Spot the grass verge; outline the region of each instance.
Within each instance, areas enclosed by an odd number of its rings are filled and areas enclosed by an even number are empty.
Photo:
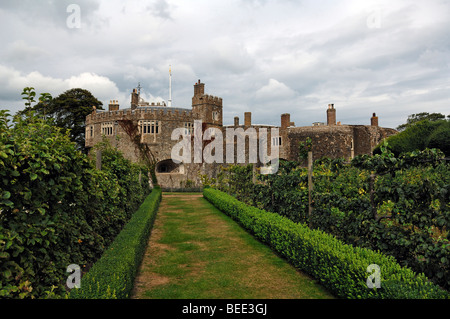
[[[331,294],[309,277],[299,272],[267,247],[251,236],[230,218],[222,213],[202,197],[183,194],[176,196],[168,196],[163,198],[142,265],[136,280],[133,298],[172,299],[283,299],[332,298]]]

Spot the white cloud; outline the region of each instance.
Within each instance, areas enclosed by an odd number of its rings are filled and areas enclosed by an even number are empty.
[[[50,76],[46,76],[36,71],[31,72],[27,74],[23,74],[16,70],[0,65],[0,91],[2,108],[7,108],[14,113],[24,106],[21,100],[21,93],[24,87],[33,87],[38,95],[42,93],[50,93],[54,98],[67,90],[74,88],[82,88],[88,90],[98,99],[106,105],[110,99],[115,99],[127,107],[129,106],[129,93],[121,92],[115,83],[110,80],[109,78],[92,73],[83,73],[66,79],[54,78]]]
[[[256,91],[255,96],[258,100],[274,101],[279,100],[284,100],[292,98],[295,96],[295,91],[290,88],[286,85],[274,79],[270,79],[267,85],[262,87]]]
[[[67,89],[72,88],[83,88],[95,93],[96,97],[100,99],[107,99],[110,97],[118,96],[120,93],[115,83],[114,83],[106,77],[91,73],[83,73],[77,76],[73,76],[63,81],[64,85]]]

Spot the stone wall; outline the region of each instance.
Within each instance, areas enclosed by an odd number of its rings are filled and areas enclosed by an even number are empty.
[[[314,160],[322,157],[337,158],[343,157],[348,159],[361,154],[371,154],[372,150],[384,138],[397,133],[395,130],[378,127],[378,118],[374,112],[371,121],[371,125],[342,125],[336,121],[336,110],[333,103],[328,105],[327,114],[327,125],[316,125],[304,127],[295,127],[295,123],[291,121],[290,114],[286,113],[282,114],[280,126],[260,125],[253,124],[251,120],[251,112],[245,112],[243,124],[239,124],[239,117],[234,117],[234,125],[223,126],[223,102],[221,98],[205,94],[204,84],[199,81],[194,85],[194,92],[191,109],[151,105],[147,102],[139,104],[139,98],[138,91],[134,90],[131,95],[131,108],[120,109],[116,100],[112,100],[107,111],[94,111],[86,117],[86,147],[93,147],[102,140],[102,135],[106,133],[106,137],[112,145],[122,151],[125,157],[136,163],[140,160],[139,150],[121,125],[125,121],[141,128],[140,142],[148,145],[158,164],[156,170],[158,179],[161,186],[167,188],[179,188],[188,185],[192,187],[201,186],[200,176],[205,174],[210,177],[216,177],[221,165],[227,162],[226,154],[228,146],[232,146],[234,150],[233,163],[237,163],[237,138],[230,140],[227,136],[227,129],[242,129],[244,135],[249,128],[255,129],[258,135],[261,129],[267,129],[267,139],[264,143],[267,148],[267,155],[271,155],[273,142],[279,146],[279,158],[289,160],[298,160],[299,142],[304,142],[309,136],[312,140]],[[179,127],[183,130],[191,128],[193,133],[195,119],[202,121],[202,132],[211,127],[218,128],[222,133],[223,158],[217,160],[222,163],[194,163],[194,139],[191,140],[191,164],[172,165],[172,149],[181,140],[171,140],[172,132]],[[249,143],[246,137],[245,148],[245,163],[249,163]],[[277,128],[280,133],[276,136],[271,136],[271,128]],[[258,139],[257,146],[257,160],[260,159],[259,148],[262,143]],[[203,146],[211,143],[218,142],[218,135],[213,142],[202,142]],[[152,126],[151,130],[147,127],[143,128],[144,124]],[[210,148],[216,144],[209,144]]]
[[[350,159],[358,155],[367,154],[371,154],[374,147],[380,143],[385,138],[398,132],[388,128],[382,128],[378,126],[356,125],[340,125],[324,126],[297,127],[288,129],[283,132],[283,136],[287,141],[286,145],[288,146],[284,154],[288,160],[294,160],[298,158],[299,146],[299,142],[305,142],[308,137],[312,140],[313,161],[322,157],[337,158],[341,157]]]
[[[343,157],[347,158],[351,157],[353,131],[350,126],[312,126],[310,127],[300,127],[290,128],[286,134],[287,139],[287,143],[290,147],[288,152],[285,154],[287,160],[294,160],[298,159],[300,142],[305,142],[308,137],[312,140],[313,161],[325,156],[332,158],[336,158]]]

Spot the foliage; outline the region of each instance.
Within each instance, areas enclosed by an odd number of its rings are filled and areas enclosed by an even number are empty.
[[[402,153],[425,150],[427,148],[437,148],[444,152],[448,156],[450,156],[449,144],[450,128],[450,120],[436,120],[432,121],[428,120],[422,120],[411,125],[398,134],[391,136],[386,139],[389,145],[390,150],[397,156],[398,156]],[[381,153],[380,146],[377,146],[374,150],[374,154]]]
[[[351,298],[449,298],[448,293],[432,283],[422,274],[416,274],[408,268],[402,267],[391,257],[368,249],[355,247],[345,244],[331,235],[319,230],[313,230],[303,224],[294,222],[284,217],[246,205],[233,197],[213,188],[206,188],[203,192],[206,199],[226,214],[235,220],[260,240],[268,244],[278,253],[286,258],[296,267],[313,276],[338,297]],[[368,289],[367,284],[367,267],[372,264],[380,266],[381,288],[377,289]]]
[[[437,128],[432,133],[429,137],[428,142],[428,147],[431,148],[437,148],[441,150],[447,157],[450,157],[450,121],[446,121],[448,122],[444,123]]]
[[[240,172],[234,175],[227,174],[226,185],[221,185],[222,180],[218,180],[216,188],[224,191],[249,205],[282,215],[295,222],[305,223],[314,229],[319,229],[328,233],[351,245],[370,248],[395,257],[398,262],[426,275],[437,284],[448,289],[450,285],[450,191],[450,166],[445,162],[443,153],[436,149],[404,153],[400,156],[395,156],[386,143],[381,145],[382,154],[372,155],[360,155],[346,165],[343,159],[321,159],[314,162],[313,177],[314,189],[312,193],[313,214],[308,215],[308,187],[307,170],[297,162],[281,161],[278,173],[270,175],[257,175],[258,183],[252,184],[251,166],[243,166],[239,168],[229,167],[228,171]]]
[[[306,142],[300,142],[299,145],[299,153],[298,157],[300,162],[307,160],[308,156],[308,152],[312,151],[312,139],[309,137],[304,141]]]
[[[28,102],[24,104],[28,106],[23,110],[16,114],[25,118],[32,110],[35,115],[54,119],[54,124],[64,131],[69,131],[71,140],[76,143],[79,149],[85,151],[85,124],[86,116],[92,112],[94,107],[97,109],[102,109],[102,103],[87,90],[79,88],[74,88],[66,91],[53,99],[47,92],[40,95],[39,102],[35,105],[31,107],[31,103],[35,102],[33,98],[35,95],[34,88],[25,88],[23,94]]]
[[[398,131],[402,131],[409,127],[410,127],[421,121],[427,120],[428,121],[435,121],[444,120],[446,116],[440,113],[433,113],[423,112],[421,113],[413,114],[409,115],[406,123],[404,124],[399,125],[397,128]]]
[[[312,227],[320,228],[350,244],[378,250],[395,257],[400,263],[426,275],[436,283],[447,289],[450,285],[450,246],[448,230],[450,225],[450,208],[449,204],[450,184],[450,166],[443,161],[444,154],[438,150],[427,150],[420,152],[406,153],[396,158],[388,149],[384,149],[383,153],[372,156],[361,156],[354,159],[351,165],[345,166],[329,176],[316,176],[314,180],[314,212],[310,222]]]
[[[232,165],[223,167],[217,178],[215,187],[234,196],[239,200],[247,204],[263,209],[276,212],[291,219],[296,222],[305,222],[307,217],[308,207],[307,171],[299,167],[297,162],[280,160],[278,174],[261,175],[253,171],[253,165]],[[253,174],[257,179],[257,183],[253,184]]]
[[[161,198],[161,188],[155,187],[150,195],[149,194],[143,203],[103,255],[83,277],[81,281],[81,288],[71,290],[67,297],[71,299],[105,299],[128,298],[133,287],[134,279],[136,275],[145,250],[146,245],[158,208]]]
[[[147,143],[141,143],[141,133],[138,127],[137,121],[127,120],[128,119],[123,119],[118,121],[118,123],[121,127],[127,134],[134,145],[139,151],[140,157],[143,162],[147,167],[150,172],[151,176],[152,184],[154,185],[158,185],[158,183],[155,169],[156,167],[156,159],[150,147]]]
[[[33,87],[25,87],[22,93],[20,94],[24,96],[23,97],[22,99],[26,100],[25,104],[27,107],[31,107],[31,104],[35,102],[34,97],[36,96],[36,92],[35,92]]]
[[[143,184],[139,185],[139,171],[144,170],[124,161],[121,154],[109,150],[104,153],[104,170],[97,171],[93,162],[80,152],[70,138],[69,133],[54,125],[54,120],[29,115],[26,119],[16,115],[13,125],[9,125],[6,112],[1,110],[0,117],[0,273],[0,296],[11,298],[42,298],[51,292],[60,296],[65,290],[66,267],[71,264],[77,264],[86,269],[98,258],[137,208],[136,203],[140,203],[148,193],[145,170],[141,172]]]

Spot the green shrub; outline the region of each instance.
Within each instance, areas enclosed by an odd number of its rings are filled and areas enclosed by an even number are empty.
[[[437,148],[444,152],[449,157],[449,145],[448,138],[450,130],[450,122],[446,120],[437,120],[433,121],[427,120],[422,120],[408,127],[403,131],[386,139],[389,145],[389,149],[397,156],[402,153],[423,150],[427,148]],[[381,153],[381,145],[379,145],[373,150],[374,154]]]
[[[233,196],[238,200],[252,206],[284,216],[297,223],[306,223],[310,228],[322,230],[351,245],[372,249],[394,257],[402,266],[406,266],[418,273],[424,273],[432,282],[449,291],[450,285],[450,206],[450,166],[445,160],[445,154],[438,149],[428,149],[406,153],[396,156],[390,151],[387,143],[380,144],[381,154],[356,156],[349,164],[344,164],[343,159],[331,159],[323,158],[315,161],[313,169],[312,215],[308,210],[308,190],[307,169],[300,166],[298,162],[281,161],[277,174],[257,175],[257,182],[253,183],[252,165],[235,167],[230,166],[219,174],[218,183],[212,186]],[[371,174],[376,175],[371,182]]]
[[[144,202],[102,256],[86,274],[81,278],[81,289],[73,288],[67,298],[73,299],[117,299],[128,298],[132,290],[135,276],[136,276],[157,211],[161,197],[161,189],[158,187],[153,189],[152,193],[146,198]]]
[[[331,235],[319,230],[313,230],[302,224],[296,223],[280,215],[262,210],[243,204],[233,197],[213,188],[206,188],[203,192],[205,198],[219,209],[239,223],[261,241],[266,243],[295,266],[313,276],[338,297],[351,298],[448,298],[448,293],[430,282],[423,274],[417,274],[408,268],[401,267],[394,258],[374,251],[345,244]],[[367,284],[367,279],[370,275],[367,271],[367,267],[373,264],[380,266],[381,282],[381,289],[368,289]]]
[[[93,162],[78,150],[75,143],[71,142],[69,132],[63,133],[51,121],[31,116],[24,119],[16,117],[13,125],[9,125],[8,116],[5,111],[0,111],[0,298],[46,298],[51,290],[54,295],[63,295],[65,291],[64,284],[67,277],[66,269],[69,264],[78,264],[85,270],[100,257],[104,250],[114,239],[149,192],[145,169],[141,167],[124,160],[122,155],[113,149],[105,150],[103,158],[104,170],[97,171]],[[139,184],[140,171],[143,183]]]

